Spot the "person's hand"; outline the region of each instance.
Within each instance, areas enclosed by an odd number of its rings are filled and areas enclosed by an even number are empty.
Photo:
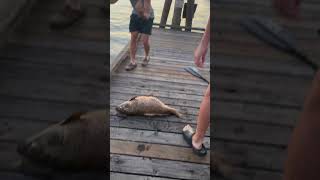
[[[280,14],[285,17],[290,18],[299,18],[299,7],[301,3],[301,0],[274,0],[274,7],[278,12]]]
[[[207,47],[201,43],[200,43],[196,49],[195,48],[194,55],[194,61],[197,66],[202,68],[205,62],[206,52],[207,54],[208,47]]]

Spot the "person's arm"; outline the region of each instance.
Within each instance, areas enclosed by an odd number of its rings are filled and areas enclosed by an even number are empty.
[[[201,42],[205,48],[209,48],[208,47],[210,40],[210,15],[209,18],[205,31],[203,36]]]
[[[144,15],[145,19],[148,19],[150,17],[151,7],[151,0],[144,0]]]
[[[210,40],[210,17],[209,15],[209,19],[207,24],[206,27],[205,31],[200,42],[198,46],[195,50],[194,54],[194,58],[195,64],[199,67],[203,67],[204,61],[205,63],[205,58],[209,44]]]

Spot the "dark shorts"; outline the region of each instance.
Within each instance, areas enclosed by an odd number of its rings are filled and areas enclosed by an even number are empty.
[[[130,18],[129,31],[132,32],[136,32],[136,31],[143,34],[151,35],[152,31],[153,22],[154,18],[150,18],[146,20],[142,18],[135,14],[132,14]]]

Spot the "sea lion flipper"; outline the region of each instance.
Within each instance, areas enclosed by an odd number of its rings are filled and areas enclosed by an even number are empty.
[[[76,120],[79,120],[82,115],[88,112],[76,112],[74,113],[73,113],[70,117],[65,120],[62,121],[58,124],[63,125],[69,123]]]

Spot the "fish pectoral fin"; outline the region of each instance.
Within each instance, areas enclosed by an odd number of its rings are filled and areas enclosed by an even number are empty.
[[[144,116],[168,116],[168,114],[161,114],[149,113],[145,113]]]
[[[65,120],[60,122],[59,124],[62,125],[67,124],[76,120],[80,120],[81,118],[80,117],[86,113],[88,112],[76,112],[74,113],[70,116],[70,117]]]

